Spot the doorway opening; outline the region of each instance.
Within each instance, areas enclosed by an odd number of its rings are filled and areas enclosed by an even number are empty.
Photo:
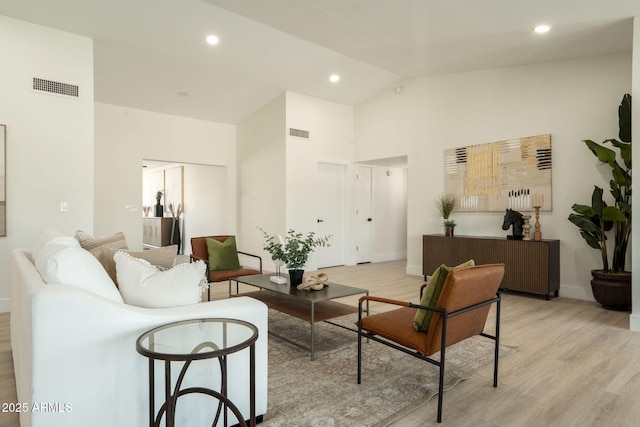
[[[408,159],[406,155],[397,157],[378,159],[360,162],[356,164],[356,183],[355,187],[356,211],[355,243],[356,255],[355,259],[357,264],[388,261],[406,259],[407,249],[407,217],[408,211],[407,188],[407,171]]]
[[[331,235],[330,246],[316,248],[317,267],[321,268],[345,265],[346,205],[346,172],[347,168],[345,164],[340,164],[320,162],[318,166],[317,184],[317,236]]]
[[[190,237],[232,233],[235,225],[235,210],[227,208],[233,205],[228,182],[228,171],[226,166],[151,160],[144,159],[143,164],[143,185],[142,204],[145,217],[143,221],[143,246],[147,248],[172,244],[171,240],[162,235],[162,229],[151,229],[152,226],[160,226],[164,222],[171,222],[171,227],[165,224],[164,232],[173,235],[173,218],[179,213],[177,204],[180,204],[180,214],[177,221],[180,232],[180,253],[186,255],[191,253]],[[161,204],[162,208],[161,220],[155,213],[156,195],[162,190]],[[168,206],[171,202],[174,214]]]

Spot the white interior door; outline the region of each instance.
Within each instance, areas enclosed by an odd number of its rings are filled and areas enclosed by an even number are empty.
[[[346,169],[344,165],[327,163],[318,163],[317,208],[317,236],[331,235],[330,247],[321,247],[316,249],[317,263],[318,268],[341,265],[345,265],[345,246],[344,242],[345,236],[345,181]]]
[[[356,263],[362,263],[371,262],[373,255],[373,240],[372,195],[372,168],[363,166],[357,166],[356,171]]]

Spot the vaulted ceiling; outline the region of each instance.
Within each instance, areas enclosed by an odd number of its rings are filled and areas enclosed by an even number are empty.
[[[392,90],[406,78],[543,62],[580,57],[628,52],[632,49],[633,17],[640,16],[640,0],[237,0],[0,0],[0,14],[92,38],[94,44],[95,101],[225,123],[237,123],[286,90],[354,106],[383,90]],[[532,31],[537,24],[549,24],[553,29],[543,36]],[[208,45],[204,40],[211,33],[220,38],[219,45]],[[330,83],[328,77],[335,72],[341,76],[338,83]]]

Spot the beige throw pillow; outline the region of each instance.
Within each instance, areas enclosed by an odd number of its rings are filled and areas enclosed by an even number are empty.
[[[106,237],[101,237],[97,238],[90,235],[83,231],[77,230],[75,236],[82,248],[95,254],[102,246],[108,246],[115,249],[128,249],[124,234],[121,232],[115,233],[114,235]]]
[[[132,251],[119,249],[108,246],[103,246],[93,253],[103,266],[116,285],[117,283],[116,264],[114,258],[115,253],[119,251],[126,253],[135,258],[146,260],[151,264],[162,268],[163,269],[168,269],[173,267],[175,263],[177,252],[177,245],[168,246],[141,251]]]

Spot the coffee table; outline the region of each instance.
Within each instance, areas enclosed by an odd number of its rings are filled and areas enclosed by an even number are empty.
[[[268,333],[310,352],[313,361],[316,351],[321,349],[315,347],[314,325],[318,322],[324,322],[356,332],[358,331],[330,321],[331,319],[358,312],[358,307],[345,304],[333,300],[340,298],[361,294],[369,295],[368,290],[327,282],[322,290],[299,290],[295,287],[291,287],[288,283],[279,285],[270,281],[271,274],[264,274],[233,277],[229,281],[229,297],[236,296],[249,296],[264,302],[270,308],[304,321],[310,324],[311,343],[310,347],[294,341],[271,331]],[[258,291],[238,293],[240,283],[259,288]],[[233,282],[237,283],[233,294]],[[366,313],[370,309],[367,300]]]

